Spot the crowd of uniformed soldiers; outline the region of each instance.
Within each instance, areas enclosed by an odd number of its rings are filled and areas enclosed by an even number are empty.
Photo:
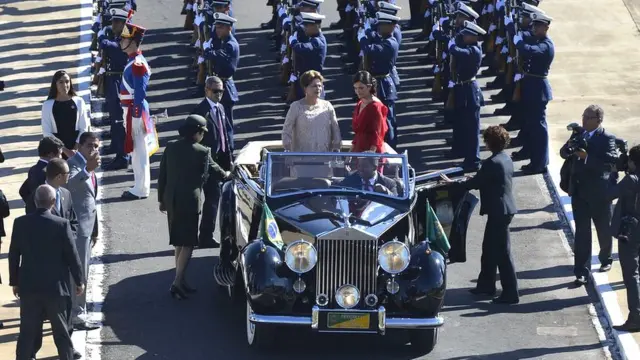
[[[395,108],[401,81],[396,66],[403,29],[423,29],[413,40],[428,40],[417,52],[423,54],[427,71],[432,74],[431,98],[444,105],[440,112],[444,119],[435,126],[452,128],[452,137],[447,140],[453,158],[464,158],[462,165],[468,172],[477,170],[480,163],[479,153],[480,111],[485,101],[476,76],[495,76],[495,80],[488,83],[486,88],[502,90],[491,98],[493,103],[504,102],[505,106],[495,111],[495,115],[511,115],[511,119],[503,125],[508,131],[521,130],[511,145],[523,147],[512,155],[515,160],[531,160],[521,169],[526,173],[544,172],[548,163],[548,137],[546,119],[546,105],[553,98],[547,77],[554,55],[554,45],[546,34],[552,19],[541,9],[537,0],[409,0],[411,18],[405,26],[400,25],[399,6],[391,2],[371,0],[338,0],[339,21],[329,27],[343,30],[337,37],[343,41],[341,48],[345,54],[341,57],[349,74],[361,69],[370,72],[378,81],[377,95],[388,108],[386,143],[395,148],[398,144],[398,125]],[[273,51],[277,52],[281,68],[280,82],[287,88],[283,97],[288,104],[305,96],[297,78],[306,71],[315,70],[322,73],[327,53],[327,41],[320,28],[325,17],[319,13],[323,0],[267,0],[272,10],[272,19],[261,25],[263,29],[272,29]],[[182,14],[186,15],[184,28],[193,32],[195,96],[202,96],[205,77],[216,75],[224,81],[225,90],[221,102],[233,125],[233,108],[240,98],[233,79],[238,65],[239,45],[234,35],[236,20],[233,16],[231,0],[184,0]],[[126,61],[119,52],[104,45],[101,56],[102,61],[108,60],[104,75],[105,95],[110,114],[116,119],[123,118],[113,92]],[[118,155],[112,167],[124,166],[127,154],[118,153],[122,130],[117,121],[112,123],[112,146]],[[128,22],[136,7],[134,0],[111,0],[105,14],[116,5],[129,12]],[[488,67],[479,75],[480,66]],[[111,33],[105,30],[102,35],[106,36]]]

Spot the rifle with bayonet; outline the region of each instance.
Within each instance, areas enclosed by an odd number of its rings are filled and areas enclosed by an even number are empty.
[[[198,69],[196,79],[196,85],[204,85],[206,79],[207,71],[205,66],[204,51],[204,44],[206,41],[203,29],[200,25],[205,21],[204,17],[200,8],[196,6],[195,11],[196,16],[195,17],[194,28],[197,32],[198,37],[196,41],[196,60]]]
[[[496,50],[496,41],[497,33],[496,31],[497,27],[495,23],[495,0],[487,0],[486,3],[485,14],[483,14],[483,21],[482,28],[488,32],[487,40],[484,49],[486,56],[494,56],[494,61],[500,55]]]
[[[357,45],[358,50],[358,54],[362,53],[361,61],[359,67],[360,71],[361,70],[369,71],[370,67],[369,56],[363,53],[360,47],[360,42],[358,39],[358,33],[360,29],[365,29],[365,24],[372,21],[368,13],[366,5],[367,0],[359,0],[359,5],[356,11],[358,12],[358,30],[354,34],[355,38],[355,42]]]
[[[299,12],[296,7],[292,6],[287,3],[287,16],[290,18],[288,30],[285,35],[286,48],[286,52],[285,56],[289,59],[287,68],[282,70],[289,70],[283,74],[283,80],[287,75],[286,82],[289,86],[286,97],[286,102],[290,103],[296,100],[297,96],[296,83],[299,80],[296,71],[296,55],[292,48],[290,41],[290,37],[296,33],[295,17]]]
[[[289,85],[289,80],[292,74],[293,68],[293,59],[292,48],[288,38],[293,35],[294,19],[294,12],[295,8],[290,5],[287,0],[281,0],[279,7],[279,13],[283,10],[287,17],[289,26],[284,28],[283,21],[277,21],[276,28],[278,28],[282,37],[281,56],[281,72],[280,81],[283,86]]]
[[[455,57],[449,54],[449,58],[450,76],[449,83],[453,82],[455,84],[457,80],[456,66],[456,62]],[[448,96],[445,105],[445,109],[450,110],[455,109],[455,92],[453,87],[451,87],[448,92]],[[456,37],[456,30],[455,17],[450,21],[449,38],[455,41]],[[455,9],[453,9],[453,4],[450,5],[451,13],[455,14]]]
[[[508,67],[506,77],[507,84],[511,84],[515,81],[515,87],[513,88],[512,101],[515,102],[519,102],[521,97],[521,81],[516,81],[514,79],[516,68],[518,74],[522,74],[523,72],[522,60],[513,40],[513,36],[507,36],[509,44],[509,56],[512,60],[508,63]],[[510,0],[507,2],[508,6],[505,13],[512,15],[512,11],[514,11],[516,16],[513,22],[515,31],[514,35],[520,33],[519,8],[516,4],[516,0]]]
[[[431,99],[438,99],[441,97],[443,88],[442,73],[444,65],[443,53],[446,45],[440,40],[434,38],[433,42],[435,47],[435,63],[433,72],[434,78],[432,85],[431,94]],[[438,25],[441,18],[446,16],[445,4],[441,1],[437,1],[432,13],[433,17],[432,23],[435,24],[431,27]]]

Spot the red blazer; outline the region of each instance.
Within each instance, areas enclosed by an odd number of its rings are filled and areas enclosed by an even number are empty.
[[[359,100],[354,110],[352,120],[352,128],[354,132],[354,139],[352,142],[353,148],[352,152],[362,152],[370,150],[375,145],[377,153],[383,153],[385,135],[388,129],[387,122],[387,117],[388,109],[381,101],[373,101],[367,105],[360,112],[360,106],[363,100]]]

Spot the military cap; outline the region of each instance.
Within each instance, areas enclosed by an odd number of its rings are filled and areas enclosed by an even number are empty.
[[[473,19],[478,19],[480,15],[476,12],[470,7],[460,2],[457,6],[455,13],[464,15]]]
[[[213,0],[212,2],[211,0],[211,5],[215,7],[220,6],[230,6],[231,2],[230,0]]]
[[[383,12],[378,12],[377,11],[376,16],[378,23],[396,23],[401,20],[401,18],[397,16]]]
[[[110,8],[109,10],[109,14],[110,14],[112,19],[120,19],[126,21],[128,20],[130,16],[130,12],[123,9],[117,8]]]
[[[305,6],[318,8],[320,5],[320,4],[324,2],[324,0],[301,0],[298,4],[298,6]]]
[[[530,16],[531,20],[535,23],[539,23],[550,24],[553,19],[549,16],[544,13],[532,13]]]
[[[523,15],[529,16],[530,14],[535,13],[545,13],[543,10],[538,7],[531,5],[527,3],[523,3],[522,5],[522,9]]]
[[[325,19],[325,16],[320,14],[307,12],[302,12],[301,14],[303,21],[303,23],[308,24],[321,24],[322,20]]]
[[[208,131],[207,126],[207,122],[205,118],[199,115],[195,114],[190,114],[185,120],[183,126],[187,128],[191,128],[199,130],[202,130],[206,132]]]
[[[486,34],[486,31],[481,27],[475,23],[470,21],[465,21],[463,27],[461,31],[462,34],[466,35],[481,36]]]
[[[393,15],[396,15],[401,8],[401,7],[391,3],[383,1],[379,1],[381,2],[378,2],[379,11]]]
[[[213,16],[214,20],[214,24],[222,24],[232,26],[238,20],[224,13],[215,12]]]
[[[134,24],[128,23],[126,23],[121,34],[122,38],[138,40],[138,41],[142,41],[146,29],[140,26]]]

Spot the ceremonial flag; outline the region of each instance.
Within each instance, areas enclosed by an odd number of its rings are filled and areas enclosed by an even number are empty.
[[[284,245],[282,238],[280,234],[278,226],[274,217],[268,206],[265,201],[263,208],[263,213],[260,225],[260,229],[259,234],[262,234],[263,238],[267,240],[280,249],[282,249]]]
[[[426,223],[426,233],[427,237],[430,242],[432,248],[441,253],[444,257],[448,253],[451,248],[448,238],[434,210],[427,200]]]

